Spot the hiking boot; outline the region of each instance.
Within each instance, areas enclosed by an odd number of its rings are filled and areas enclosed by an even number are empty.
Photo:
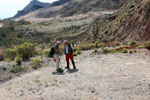
[[[75,70],[76,70],[76,67],[72,68]]]
[[[67,66],[66,68],[65,66],[65,69],[69,69],[71,68]]]

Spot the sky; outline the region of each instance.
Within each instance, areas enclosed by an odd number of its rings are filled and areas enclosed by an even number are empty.
[[[13,16],[18,12],[16,11],[21,10],[28,4],[30,4],[28,3],[32,0],[0,0],[0,19],[8,18]],[[56,0],[40,0],[38,1],[45,2],[49,2],[50,3],[54,1],[58,1]]]

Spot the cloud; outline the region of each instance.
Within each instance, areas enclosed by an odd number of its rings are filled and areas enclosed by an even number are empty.
[[[18,10],[22,10],[27,4],[30,4],[28,3],[32,0],[1,0],[0,3],[0,19],[6,18],[14,16],[17,12]],[[45,2],[52,2],[57,0],[40,0],[38,1]]]

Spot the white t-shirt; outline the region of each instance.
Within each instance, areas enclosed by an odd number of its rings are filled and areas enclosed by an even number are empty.
[[[65,45],[66,51],[67,55],[69,52],[68,47],[69,49],[69,43],[66,47]],[[74,48],[72,44],[70,44],[70,45],[73,51]]]

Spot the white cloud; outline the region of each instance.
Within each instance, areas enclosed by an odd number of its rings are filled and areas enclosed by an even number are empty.
[[[17,12],[17,11],[22,9],[28,4],[30,4],[28,3],[32,0],[0,0],[0,19],[6,18],[14,16]],[[52,2],[57,0],[40,0],[38,1],[45,2]]]

